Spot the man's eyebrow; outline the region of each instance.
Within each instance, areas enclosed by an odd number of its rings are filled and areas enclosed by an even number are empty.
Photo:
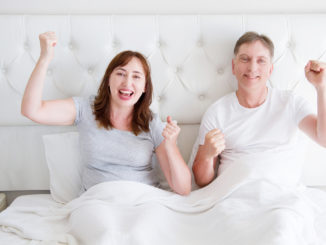
[[[263,58],[268,59],[268,57],[264,55],[256,56],[259,58]],[[244,57],[242,56],[251,57],[249,55],[245,54],[239,54],[239,57]]]

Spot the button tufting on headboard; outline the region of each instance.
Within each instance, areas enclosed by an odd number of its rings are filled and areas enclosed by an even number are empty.
[[[235,41],[243,32],[251,30],[268,35],[275,43],[274,70],[269,82],[270,86],[282,89],[289,89],[306,97],[312,104],[316,105],[316,96],[314,88],[306,81],[303,70],[305,64],[309,59],[326,60],[326,15],[308,15],[111,15],[0,15],[1,44],[0,49],[0,138],[1,168],[5,168],[10,175],[0,174],[0,187],[6,189],[43,189],[48,187],[44,155],[35,156],[38,150],[42,150],[41,135],[62,130],[55,127],[41,127],[21,116],[20,105],[24,89],[40,53],[38,34],[47,31],[55,31],[58,39],[53,60],[48,71],[44,85],[44,99],[59,99],[75,96],[87,96],[96,93],[108,63],[118,52],[128,49],[139,51],[147,57],[150,63],[154,88],[153,110],[159,113],[163,121],[169,115],[191,134],[191,140],[181,132],[181,151],[187,160],[203,114],[209,105],[222,96],[236,89],[236,83],[231,66]],[[325,151],[309,143],[307,161],[315,163],[319,169],[326,156]],[[308,179],[317,185],[324,176]],[[26,175],[19,180],[23,168]],[[22,163],[22,156],[29,162]],[[37,180],[39,175],[46,176]]]

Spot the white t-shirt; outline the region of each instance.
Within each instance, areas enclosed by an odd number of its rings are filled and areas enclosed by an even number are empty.
[[[229,94],[221,98],[209,107],[202,119],[197,144],[203,145],[205,140],[205,135],[211,130],[217,128],[221,130],[225,138],[225,149],[220,156],[220,165],[218,170],[219,174],[231,164],[236,164],[238,160],[252,154],[260,153],[279,154],[285,151],[288,157],[290,152],[294,158],[298,156],[298,125],[302,119],[309,114],[313,114],[314,110],[305,99],[290,92],[276,89],[268,88],[268,94],[264,103],[258,107],[254,108],[246,108],[240,105],[235,92]]]

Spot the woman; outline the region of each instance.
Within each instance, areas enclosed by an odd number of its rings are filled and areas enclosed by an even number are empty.
[[[149,108],[152,97],[152,85],[149,67],[145,58],[139,52],[126,51],[119,54],[111,61],[105,73],[97,95],[86,99],[76,97],[60,100],[42,101],[42,91],[47,69],[54,55],[54,48],[57,42],[55,32],[47,32],[40,35],[41,55],[32,73],[25,90],[21,109],[23,115],[38,123],[53,125],[69,125],[76,124],[80,134],[81,149],[85,166],[82,177],[83,185],[82,189],[86,190],[97,183],[113,180],[125,180],[138,181],[156,186],[157,181],[153,175],[151,165],[152,155],[155,151],[162,170],[172,190],[181,195],[188,195],[191,189],[191,174],[178,149],[176,142],[180,129],[169,116],[165,127],[158,117],[151,112]]]

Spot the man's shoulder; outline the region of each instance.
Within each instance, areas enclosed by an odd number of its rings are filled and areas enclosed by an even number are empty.
[[[295,95],[295,93],[294,92],[290,90],[274,88],[269,88],[271,89],[272,97],[273,100],[277,100],[283,103],[285,103],[291,100],[292,100]]]
[[[214,102],[208,108],[208,110],[220,108],[223,108],[229,105],[231,105],[235,98],[235,92],[231,92],[221,97]]]

